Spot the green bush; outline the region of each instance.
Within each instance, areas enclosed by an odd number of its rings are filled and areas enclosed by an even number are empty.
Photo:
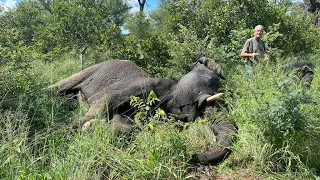
[[[144,39],[140,39],[133,35],[130,34],[125,37],[125,46],[121,50],[121,54],[122,52],[121,58],[130,60],[136,63],[146,71],[154,76],[158,76],[162,77],[166,75],[167,69],[171,69],[170,62],[171,57],[168,51],[169,48],[166,40],[166,36],[162,34],[156,35],[151,36]]]
[[[242,158],[248,159],[254,164],[258,164],[267,160],[272,162],[269,167],[261,167],[264,169],[268,169],[272,171],[281,171],[286,170],[295,171],[305,165],[318,170],[319,164],[320,151],[314,142],[320,138],[319,130],[320,124],[320,120],[318,115],[320,98],[318,94],[311,90],[307,90],[303,88],[294,74],[288,76],[280,71],[280,64],[274,63],[269,64],[258,64],[255,68],[249,79],[245,79],[244,68],[238,67],[238,73],[232,75],[231,80],[227,82],[226,89],[231,90],[227,99],[230,108],[230,112],[236,121],[240,130],[239,136],[241,144],[236,145],[235,157],[239,153],[244,154],[239,151],[245,151],[247,155],[240,155],[241,158],[235,161],[246,161]],[[266,147],[268,153],[261,160],[262,147]],[[317,79],[312,83],[317,85]],[[249,137],[250,133],[253,138]]]

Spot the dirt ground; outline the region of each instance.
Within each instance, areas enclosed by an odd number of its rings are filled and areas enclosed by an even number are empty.
[[[229,172],[231,173],[222,173],[215,169],[209,166],[201,166],[199,167],[191,167],[191,168],[187,170],[187,177],[190,177],[187,179],[194,180],[257,180],[262,179],[262,178],[255,174],[251,173],[246,170],[242,169],[233,169]]]

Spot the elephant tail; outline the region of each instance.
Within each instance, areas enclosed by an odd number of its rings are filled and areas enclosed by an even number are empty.
[[[233,135],[237,133],[237,128],[234,123],[230,121],[223,118],[217,118],[212,124],[212,129],[216,137],[216,140],[218,144],[215,148],[208,151],[204,153],[197,154],[193,154],[191,159],[190,164],[199,163],[203,165],[213,165],[217,164],[221,162],[230,155],[231,151],[230,146],[232,145],[233,141]]]
[[[67,95],[69,91],[71,92],[75,91],[74,88],[76,86],[82,82],[94,73],[101,65],[101,63],[87,68],[71,76],[45,88],[45,89],[49,90],[54,89],[59,89],[61,93],[67,93]]]

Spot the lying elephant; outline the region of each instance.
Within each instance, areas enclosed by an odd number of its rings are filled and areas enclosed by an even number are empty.
[[[296,74],[300,80],[303,85],[305,85],[305,87],[309,88],[313,79],[314,71],[315,66],[309,61],[302,60],[304,61],[294,61],[286,64],[282,66],[282,70],[285,72],[290,72],[295,71]]]
[[[60,92],[64,94],[76,94],[87,102],[90,106],[88,111],[81,120],[86,128],[94,118],[98,115],[108,116],[114,126],[121,131],[129,131],[134,125],[131,119],[134,117],[135,111],[129,104],[131,96],[145,97],[152,89],[161,101],[156,105],[161,108],[167,113],[174,114],[181,120],[187,122],[193,121],[199,117],[205,117],[207,112],[220,108],[215,99],[218,94],[214,95],[218,88],[220,79],[224,77],[221,68],[214,60],[207,58],[200,58],[194,69],[182,77],[179,82],[173,80],[160,78],[153,78],[134,63],[127,60],[110,60],[90,67],[70,77],[60,81],[48,87],[49,89],[56,88],[60,88]],[[227,120],[221,118],[211,122],[212,132],[217,136],[216,141],[223,146],[213,151],[208,151],[204,153],[194,154],[190,162],[194,163],[209,164],[215,164],[221,161],[231,152],[228,148],[232,142],[230,135],[236,131],[235,125]]]

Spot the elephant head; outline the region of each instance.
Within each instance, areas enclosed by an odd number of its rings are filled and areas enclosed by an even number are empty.
[[[177,82],[173,80],[161,78],[153,78],[134,63],[126,60],[110,60],[90,67],[70,77],[60,81],[48,87],[50,89],[55,88],[59,88],[61,94],[77,94],[90,105],[89,111],[84,116],[81,121],[86,128],[97,115],[108,115],[112,125],[121,131],[129,131],[134,125],[131,119],[135,115],[135,110],[129,104],[131,96],[136,96],[143,97],[153,90],[160,100],[156,106],[160,107],[168,113],[176,115],[181,121],[193,121],[199,117],[204,117],[214,109],[221,109],[215,99],[223,93],[216,94],[219,87],[220,79],[224,77],[220,66],[214,60],[207,58],[200,58],[199,62],[190,72],[185,75]],[[211,125],[212,131],[216,136],[217,141],[222,145],[220,148],[193,155],[190,162],[205,164],[214,164],[223,160],[230,152],[227,146],[231,145],[231,139],[230,135],[236,131],[235,125],[223,118],[214,120]]]
[[[315,66],[309,61],[302,60],[304,61],[294,61],[286,64],[282,66],[282,70],[285,72],[288,72],[295,71],[296,74],[300,80],[303,85],[305,85],[305,87],[309,88],[313,79],[314,71]]]

